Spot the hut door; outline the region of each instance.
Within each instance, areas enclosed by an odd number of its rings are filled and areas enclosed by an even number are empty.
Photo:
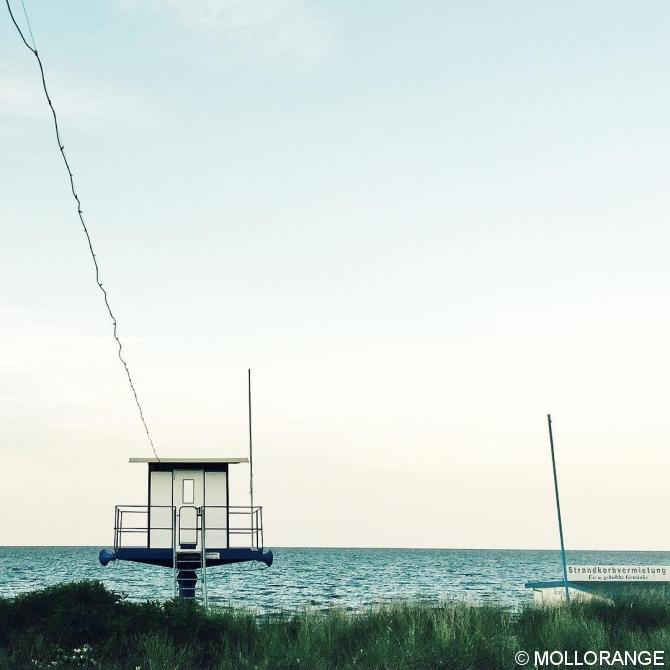
[[[176,510],[177,532],[177,547],[181,549],[200,549],[200,509],[204,503],[204,474],[202,470],[175,470],[173,477],[173,492]]]

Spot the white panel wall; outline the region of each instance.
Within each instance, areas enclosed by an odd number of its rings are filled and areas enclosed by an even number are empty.
[[[172,485],[173,475],[172,471],[151,471],[150,496],[150,524],[149,543],[151,548],[172,548]]]
[[[206,544],[208,549],[228,548],[227,517],[227,474],[223,472],[205,472],[205,495],[206,517]]]

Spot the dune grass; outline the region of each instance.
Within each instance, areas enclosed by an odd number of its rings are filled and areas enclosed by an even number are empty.
[[[0,600],[0,668],[93,668],[141,670],[186,669],[380,668],[434,668],[494,670],[498,668],[516,668],[514,653],[519,650],[663,650],[670,660],[670,601],[657,597],[628,595],[616,603],[596,602],[573,603],[570,607],[539,608],[528,605],[515,612],[497,605],[438,604],[407,603],[355,613],[334,610],[299,613],[282,617],[264,617],[229,609],[206,612],[189,602],[130,603],[97,582],[77,582]]]

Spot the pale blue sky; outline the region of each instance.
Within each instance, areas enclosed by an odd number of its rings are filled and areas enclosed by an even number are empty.
[[[159,455],[244,455],[246,448],[246,367],[256,374],[257,500],[265,505],[268,544],[483,547],[552,547],[557,541],[544,415],[554,413],[568,547],[667,549],[668,407],[668,227],[670,7],[663,2],[310,2],[299,0],[26,1],[86,215]],[[9,476],[0,495],[5,543],[110,543],[113,504],[143,502],[145,472],[126,457],[149,454],[118,360],[57,149],[35,64],[5,15],[0,21],[0,333],[0,445]],[[81,523],[67,530],[58,526],[63,506],[83,504]],[[240,467],[234,492],[243,504],[247,473]]]

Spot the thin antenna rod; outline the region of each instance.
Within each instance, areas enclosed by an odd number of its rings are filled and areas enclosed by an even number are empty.
[[[547,417],[550,442],[555,494],[558,520],[563,571],[566,599],[569,603],[570,599],[568,584],[566,556],[564,542],[563,530],[557,476],[553,437],[551,416],[548,413]]]
[[[253,509],[254,505],[253,496],[253,452],[252,429],[252,415],[251,392],[251,370],[248,368],[248,408],[249,430],[249,452],[250,474],[250,481],[249,485],[251,512],[253,519]]]

